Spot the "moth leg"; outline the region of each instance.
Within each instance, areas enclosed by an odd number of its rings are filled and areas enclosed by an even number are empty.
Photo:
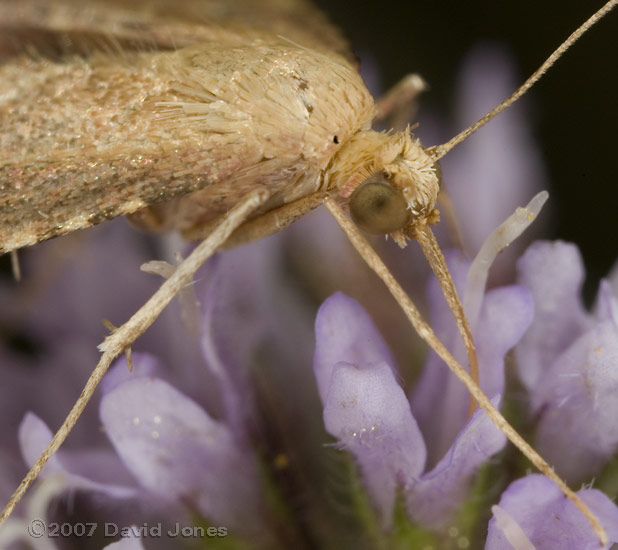
[[[253,212],[268,200],[270,194],[264,190],[257,190],[248,195],[229,211],[209,237],[196,247],[193,251],[142,307],[124,324],[113,332],[99,347],[102,355],[75,404],[47,447],[43,451],[11,497],[0,515],[0,525],[7,519],[46,463],[55,453],[71,431],[113,360],[136,341],[157,318],[161,312],[181,289],[185,287],[199,268]]]
[[[392,87],[385,95],[378,100],[377,105],[377,113],[372,123],[381,125],[392,129],[396,131],[403,131],[414,117],[418,109],[418,98],[421,93],[427,89],[427,84],[419,74],[409,74]]]
[[[247,221],[234,231],[230,237],[221,248],[228,249],[271,235],[285,228],[295,221],[322,204],[327,194],[325,191],[319,191],[273,209]],[[183,237],[189,241],[201,239],[210,234],[214,225],[218,222],[218,218],[213,221],[193,227],[183,232]]]
[[[10,255],[12,272],[14,280],[18,283],[21,279],[21,270],[19,258],[18,254],[18,250],[15,249],[10,251]]]

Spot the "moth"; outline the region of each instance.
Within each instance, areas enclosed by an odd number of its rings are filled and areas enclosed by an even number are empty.
[[[342,205],[362,229],[372,233],[389,234],[402,245],[411,236],[423,242],[437,272],[443,267],[427,224],[437,221],[436,205],[440,189],[438,160],[472,131],[464,132],[447,144],[427,149],[407,130],[387,135],[371,131],[371,123],[384,104],[375,104],[357,72],[356,62],[338,33],[323,16],[301,1],[255,7],[252,2],[223,5],[219,2],[134,3],[129,9],[120,2],[93,3],[84,8],[77,2],[46,3],[30,1],[0,4],[1,35],[0,122],[0,251],[9,252],[126,214],[141,228],[159,231],[174,229],[190,240],[208,237],[165,283],[160,294],[101,345],[104,356],[81,398],[40,463],[28,476],[3,514],[4,518],[66,435],[114,356],[125,351],[205,259],[221,246],[251,241],[279,230],[324,202],[370,264],[386,278],[395,295],[400,291],[341,212]],[[411,303],[398,295],[413,324],[466,382],[475,398],[545,473],[553,473],[506,423],[466,373],[432,335]],[[466,342],[471,366],[475,361],[474,348],[458,298],[449,280],[441,280]],[[406,87],[413,97],[423,86],[411,80]],[[586,511],[575,495],[561,483],[562,489]]]

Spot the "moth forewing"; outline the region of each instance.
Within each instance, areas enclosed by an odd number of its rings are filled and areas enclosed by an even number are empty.
[[[60,65],[44,59],[32,60],[19,56],[0,67],[0,82],[4,83],[0,108],[1,145],[0,172],[0,250],[9,251],[165,201],[177,200],[157,212],[161,227],[188,231],[221,215],[255,187],[266,186],[274,197],[268,208],[300,198],[318,190],[320,176],[341,144],[372,120],[375,106],[358,73],[340,56],[321,54],[276,37],[239,44],[237,35],[220,33],[217,40],[171,52],[142,52],[111,56],[94,53],[87,62],[71,57]],[[329,90],[345,89],[346,102]],[[192,193],[190,200],[176,199]]]
[[[335,50],[346,52],[337,39],[325,46],[316,17],[300,2],[292,3],[281,21],[282,36],[266,33],[261,17],[252,25],[249,4],[231,13],[231,24],[213,17],[204,1],[195,24],[185,7],[197,5],[186,1],[175,7],[179,16],[170,23],[168,11],[140,1],[132,12],[119,7],[106,18],[91,17],[73,2],[54,4],[47,28],[36,21],[39,2],[29,1],[15,11],[4,1],[0,7],[14,16],[7,18],[15,47],[0,43],[8,59],[0,69],[0,90],[1,156],[0,161],[0,242],[5,252],[141,209],[140,224],[172,227],[191,235],[221,217],[223,232],[216,232],[206,248],[208,256],[258,206],[257,219],[278,207],[295,204],[318,192],[329,191],[346,207],[367,181],[379,174],[380,182],[405,197],[404,228],[387,230],[398,238],[433,219],[438,185],[434,163],[444,150],[426,150],[407,132],[389,135],[368,131],[376,107],[353,66]],[[113,356],[123,351],[141,334],[176,290],[169,289],[195,267],[194,258],[179,267],[178,276],[165,283],[164,301],[157,294],[154,306],[141,311],[101,346],[105,353],[101,363],[63,427],[17,491],[1,518],[5,519],[47,459],[66,436]],[[499,427],[542,469],[551,476],[588,517],[602,541],[606,538],[598,521],[506,423],[472,381],[469,386]],[[52,62],[41,52],[27,57],[21,50],[38,43],[54,45]],[[465,381],[469,378],[438,341],[431,340],[433,346]],[[164,27],[177,47],[162,51]],[[94,46],[102,35],[109,45],[104,55]],[[342,222],[333,199],[328,199],[329,208]],[[420,334],[431,335],[426,325],[416,324]],[[151,52],[137,47],[151,39]],[[129,22],[141,21],[133,36]],[[144,214],[143,207],[151,208],[150,216]],[[234,215],[225,213],[235,204]],[[86,60],[68,54],[86,55]],[[137,48],[126,52],[127,44]]]

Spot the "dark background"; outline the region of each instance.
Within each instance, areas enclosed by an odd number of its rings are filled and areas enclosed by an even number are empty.
[[[618,121],[618,9],[599,23],[561,59],[529,93],[527,99],[534,132],[548,171],[553,212],[547,236],[576,242],[583,252],[588,274],[586,293],[589,299],[595,290],[599,278],[605,275],[618,257],[616,146]],[[418,72],[431,84],[431,91],[424,95],[421,106],[449,115],[454,103],[453,90],[458,68],[467,50],[480,42],[497,42],[507,46],[518,66],[518,82],[522,83],[570,33],[602,5],[601,1],[540,0],[443,2],[386,0],[354,4],[340,0],[317,0],[318,4],[345,33],[357,52],[371,52],[380,68],[383,87],[387,89],[406,73]]]

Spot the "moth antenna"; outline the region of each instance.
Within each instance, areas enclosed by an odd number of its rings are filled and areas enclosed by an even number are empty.
[[[606,15],[618,4],[618,0],[610,0],[589,18],[566,39],[545,61],[512,95],[482,117],[475,123],[464,130],[443,144],[428,148],[433,162],[437,161],[448,153],[453,148],[478,130],[496,116],[515,102],[531,88],[558,59],[582,36],[595,24],[599,21]]]
[[[71,431],[113,360],[133,343],[154,321],[174,297],[191,279],[197,270],[220,247],[236,228],[246,220],[248,216],[268,199],[269,193],[264,190],[257,190],[248,195],[229,211],[209,237],[196,247],[193,251],[140,309],[124,324],[116,330],[99,345],[99,350],[103,352],[99,362],[91,374],[76,402],[63,423],[11,497],[0,515],[0,526],[4,523],[49,459],[59,448]]]
[[[464,311],[461,301],[457,292],[451,275],[442,252],[433,233],[427,224],[423,223],[416,227],[414,231],[410,236],[417,240],[432,270],[439,282],[442,292],[453,315],[465,347],[469,365],[470,376],[475,385],[479,388],[479,374],[478,359],[470,325]],[[476,402],[471,393],[468,413],[470,417],[477,408]]]
[[[602,545],[607,546],[608,537],[598,518],[555,472],[547,462],[530,446],[508,422],[486,396],[469,374],[456,360],[437,337],[409,297],[361,233],[347,217],[339,205],[331,197],[324,200],[326,207],[345,233],[352,244],[367,264],[383,281],[420,337],[430,346],[464,384],[470,393],[493,422],[506,436],[530,461],[533,465],[554,482],[588,520]]]

